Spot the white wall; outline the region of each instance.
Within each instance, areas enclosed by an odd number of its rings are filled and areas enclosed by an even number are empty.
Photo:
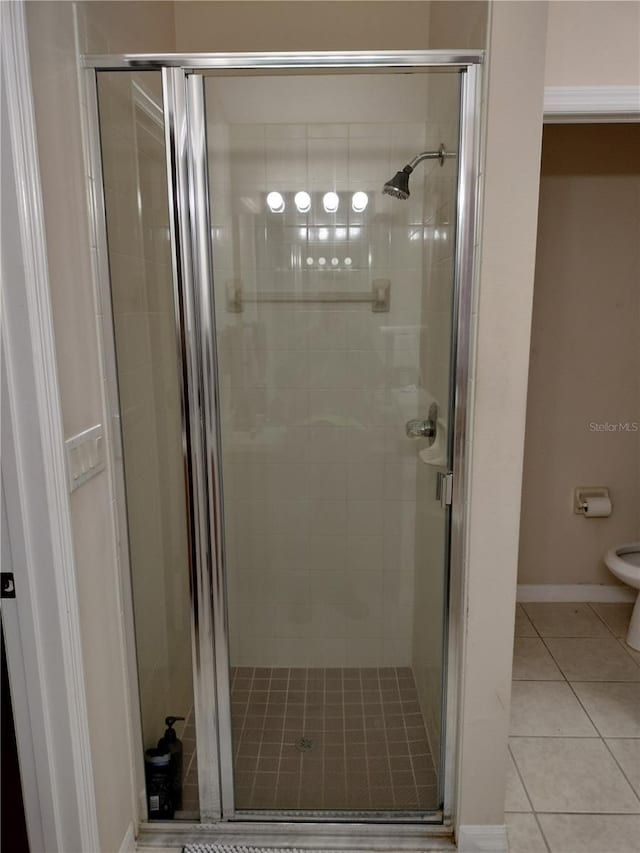
[[[93,289],[86,175],[84,167],[73,4],[65,2],[28,2],[26,8],[38,140],[53,313],[64,430],[67,437],[107,419],[103,403],[103,376],[99,348],[97,305]],[[135,805],[126,659],[122,613],[122,592],[113,522],[113,497],[107,473],[101,473],[71,495],[71,507],[93,765],[101,846],[103,851],[117,851],[135,816]],[[171,49],[173,42],[173,20],[169,4],[116,4],[88,3],[79,5],[82,50],[126,49],[129,37],[143,50],[146,36],[159,49]]]
[[[467,632],[460,725],[461,738],[458,825],[503,825],[504,799],[518,550],[519,519],[536,234],[547,8],[544,2],[497,2],[493,7],[490,27],[485,152],[483,171],[484,201],[480,240],[480,278],[475,320],[477,329],[473,408],[471,414],[470,450],[472,455],[468,516],[469,530],[467,557]]]
[[[640,86],[640,1],[617,2],[613,0],[554,0],[549,3],[545,75],[545,86]]]

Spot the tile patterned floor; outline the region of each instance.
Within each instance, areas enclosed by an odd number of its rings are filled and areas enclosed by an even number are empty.
[[[295,669],[235,668],[232,674],[232,714],[234,737],[237,805],[239,809],[426,810],[437,808],[436,777],[418,701],[412,671],[408,668]]]
[[[251,810],[272,809],[394,810],[429,810],[438,808],[435,771],[420,710],[413,675],[409,668],[355,669],[273,669],[242,667],[232,669],[231,691],[237,808]],[[188,715],[182,736],[184,773],[182,819],[198,817],[198,771],[193,714]]]
[[[621,604],[548,603],[517,605],[509,774],[505,809],[511,853],[638,853],[640,849],[640,657],[623,642],[633,605]]]
[[[244,668],[232,668],[232,714],[237,808],[245,810],[277,809],[380,810],[430,810],[438,808],[435,771],[419,706],[413,674],[409,668],[328,669]],[[177,816],[184,819],[198,815],[197,764],[193,715],[189,714],[182,734],[184,771],[183,811]]]

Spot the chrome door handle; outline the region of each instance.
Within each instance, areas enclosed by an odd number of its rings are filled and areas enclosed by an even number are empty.
[[[436,403],[432,403],[429,410],[427,419],[411,419],[406,424],[406,435],[411,438],[429,438],[429,445],[434,444],[437,434],[437,427],[438,407]]]
[[[406,427],[406,432],[407,436],[412,438],[421,437],[434,437],[436,432],[436,423],[430,419],[423,420],[417,419],[412,419],[407,422]]]

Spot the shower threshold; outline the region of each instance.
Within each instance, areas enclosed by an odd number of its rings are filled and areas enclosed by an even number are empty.
[[[165,848],[180,850],[189,845],[223,844],[269,851],[282,847],[286,849],[296,848],[313,853],[320,850],[341,853],[362,852],[373,853],[425,853],[429,851],[456,851],[452,826],[391,823],[345,823],[325,822],[321,823],[279,822],[252,822],[235,820],[210,824],[182,824],[178,826],[173,822],[158,822],[142,824],[137,841],[139,848]]]

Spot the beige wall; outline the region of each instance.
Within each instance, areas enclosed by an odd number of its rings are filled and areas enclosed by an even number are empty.
[[[528,404],[519,570],[520,584],[617,583],[603,563],[603,553],[613,545],[638,539],[640,532],[640,432],[594,431],[594,424],[634,422],[640,426],[640,249],[637,238],[640,219],[640,124],[586,125],[546,125],[544,135]],[[600,485],[609,487],[615,509],[609,518],[588,520],[572,511],[573,489],[579,486]]]
[[[301,2],[261,2],[199,2],[195,0],[177,0],[175,7],[176,45],[179,51],[254,51],[309,50],[401,49],[426,47],[430,13],[430,2],[319,2],[312,0]]]
[[[640,2],[633,0],[622,2],[610,0],[554,0],[549,4],[545,77],[545,86],[601,86],[640,85]]]
[[[519,515],[525,420],[530,325],[533,288],[543,95],[547,4],[536,2],[500,2],[493,5],[490,32],[484,173],[484,202],[480,238],[480,284],[475,322],[477,327],[474,388],[475,396],[472,412],[469,529],[467,557],[468,580],[466,605],[467,635],[464,662],[465,681],[460,712],[461,739],[458,825],[504,824],[503,814],[517,568]]]
[[[199,2],[195,0],[175,0],[176,46],[180,51],[297,50],[417,49],[484,48],[486,35],[487,3],[483,0],[465,0],[453,2],[431,2],[427,0],[383,0],[348,2],[319,2],[315,0],[300,2],[279,2],[271,0],[257,0],[246,2]]]
[[[78,17],[79,47],[82,53],[97,54],[137,52],[171,52],[176,49],[175,38],[174,3],[169,0],[81,0],[77,3]],[[66,6],[66,0],[55,0],[53,5]]]
[[[91,253],[76,57],[77,51],[74,35],[74,5],[66,2],[28,2],[26,8],[47,243],[50,282],[64,430],[68,437],[106,419],[99,343],[97,309],[92,282]],[[122,617],[123,602],[113,524],[113,496],[107,473],[100,474],[70,496],[92,756],[101,847],[105,853],[118,850],[130,824],[135,820],[135,795],[131,764],[133,751],[130,735],[127,672]],[[169,49],[173,42],[173,20],[168,4],[140,3],[132,10],[125,4],[79,3],[81,48],[99,51],[156,45]],[[163,35],[164,15],[170,30]],[[145,13],[145,26],[136,13]]]
[[[443,0],[434,0],[430,4],[431,8],[429,17],[428,40],[430,49],[440,49],[444,50],[459,49],[484,49],[486,45],[488,26],[489,3],[484,0],[457,0],[450,2]]]

